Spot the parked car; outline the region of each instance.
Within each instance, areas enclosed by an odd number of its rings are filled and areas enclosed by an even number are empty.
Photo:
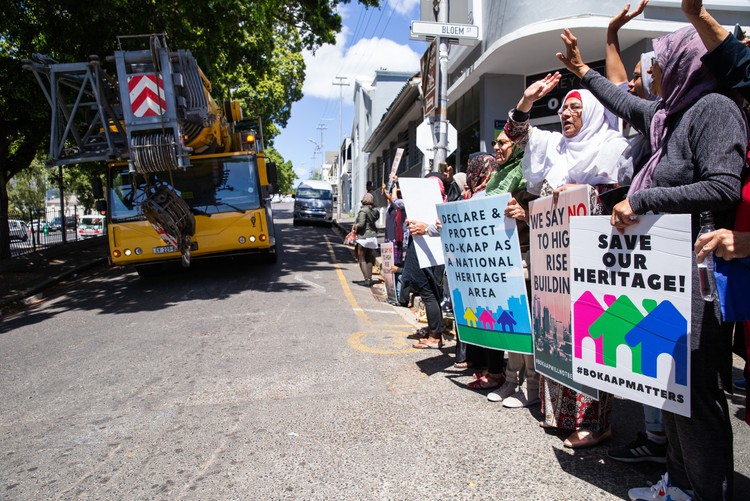
[[[49,224],[49,231],[61,231],[62,227],[62,218],[59,216],[53,219]],[[67,230],[75,230],[77,226],[76,216],[66,216],[65,222]]]
[[[9,220],[9,231],[10,239],[16,239],[25,242],[29,239],[29,228],[24,221],[16,220]]]

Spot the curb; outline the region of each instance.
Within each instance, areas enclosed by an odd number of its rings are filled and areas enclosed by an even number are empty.
[[[61,270],[17,292],[11,293],[0,298],[0,312],[17,304],[29,304],[34,297],[42,298],[45,290],[87,269],[107,261],[108,257],[106,251],[100,256],[94,256],[84,262],[66,267],[61,265]],[[24,267],[35,266],[47,269],[46,260],[57,259],[66,255],[73,255],[79,251],[102,245],[100,241],[93,239],[87,239],[53,247],[40,252],[26,255],[2,263],[2,271],[13,273],[15,269],[19,270]]]
[[[41,299],[44,297],[42,293],[53,286],[78,273],[106,261],[106,257],[94,259],[86,263],[64,271],[22,291],[0,299],[0,313],[4,309],[16,303],[29,304],[34,298]]]

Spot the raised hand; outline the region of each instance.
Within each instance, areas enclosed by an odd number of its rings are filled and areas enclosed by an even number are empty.
[[[566,48],[566,54],[564,55],[559,51],[556,56],[570,71],[580,78],[581,78],[590,70],[589,66],[584,63],[578,47],[577,39],[569,29],[565,28],[563,33],[561,34],[561,38]]]
[[[531,84],[524,93],[524,97],[530,97],[534,102],[542,98],[552,90],[559,82],[561,78],[561,74],[558,71],[553,74],[548,74],[542,79]]]
[[[648,3],[648,0],[641,0],[641,1],[637,8],[630,13],[630,3],[625,5],[624,9],[610,20],[609,27],[611,29],[617,31],[634,18],[641,14],[644,10]]]

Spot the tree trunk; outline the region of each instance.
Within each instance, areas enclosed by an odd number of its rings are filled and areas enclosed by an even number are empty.
[[[37,146],[28,140],[22,140],[11,156],[10,152],[10,147],[8,135],[0,137],[0,260],[11,258],[8,220],[9,200],[7,190],[8,184],[14,175],[26,168],[31,164],[37,151]],[[0,126],[0,134],[5,131]]]

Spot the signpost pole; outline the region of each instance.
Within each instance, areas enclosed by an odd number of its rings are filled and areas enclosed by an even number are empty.
[[[444,37],[440,37],[438,42],[439,44],[439,59],[438,72],[439,74],[437,118],[435,126],[434,136],[436,140],[432,171],[436,171],[441,163],[445,162],[447,155],[447,135],[448,131],[447,116],[448,54],[448,39]],[[438,13],[438,22],[444,23],[448,23],[448,6],[449,0],[439,0]]]

